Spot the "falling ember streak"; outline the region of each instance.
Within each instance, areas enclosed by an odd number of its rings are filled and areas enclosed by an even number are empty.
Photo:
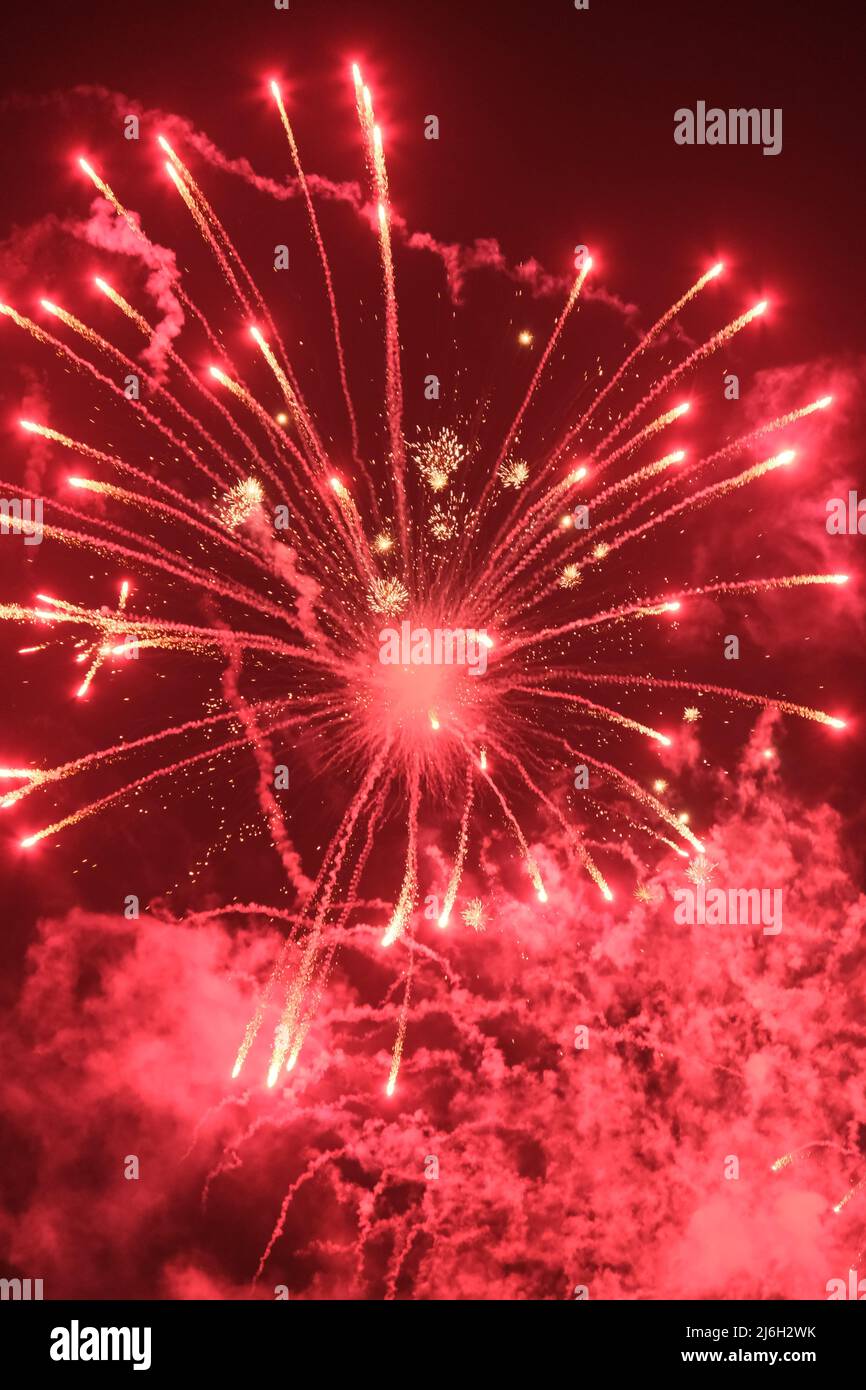
[[[293,419],[311,455],[317,458],[323,467],[327,467],[327,457],[310,418],[287,376],[270,347],[257,327],[253,325],[250,329],[250,334],[270,367],[281,389]]]
[[[279,84],[272,80],[271,89],[289,145],[295,170],[305,201],[310,224],[323,272],[331,317],[341,386],[350,424],[353,456],[358,467],[363,468],[360,456],[360,447],[356,417],[350,394],[340,324],[331,271],[312,198],[303,168],[295,138],[284,104]]]
[[[500,757],[514,767],[527,787],[533,792],[538,802],[547,808],[564,831],[572,851],[607,901],[611,901],[614,897],[612,891],[592,858],[564,817],[556,803],[548,797],[531,777],[522,763],[500,745],[498,749]],[[538,900],[543,903],[547,901],[547,893],[539,881],[536,885]],[[514,828],[519,832],[519,826]]]
[[[386,1086],[386,1093],[388,1097],[393,1096],[395,1090],[404,1048],[409,1012],[412,977],[412,962],[413,958],[410,954],[410,963],[407,973],[403,999],[400,1010],[397,1033],[394,1046],[388,1080]]]
[[[185,567],[166,560],[158,550],[136,550],[130,546],[87,533],[46,524],[42,527],[44,535],[73,546],[88,548],[121,558],[126,562],[137,562],[169,575],[176,576],[204,590],[250,607],[263,615],[275,616],[303,633],[303,628],[275,604],[257,596],[237,583],[233,587],[210,577],[207,573],[189,564]],[[130,624],[129,630],[150,638],[154,632],[176,630],[179,639],[176,646],[183,646],[183,636],[193,637],[193,643],[203,649],[208,643],[195,643],[194,634],[203,635],[204,630],[164,623],[146,625]],[[279,639],[263,639],[255,634],[242,634],[244,644],[274,650],[281,649]],[[34,611],[14,605],[0,605],[0,617],[8,617],[19,621],[34,615]],[[66,620],[86,621],[92,626],[105,626],[91,610],[77,609],[74,617],[67,616]],[[127,541],[135,540],[130,532],[120,531]],[[55,621],[63,621],[62,614],[54,613],[50,617]],[[35,613],[40,619],[46,615]],[[304,655],[303,649],[294,649]]]
[[[109,377],[99,371],[94,365],[71,350],[52,335],[41,329],[30,320],[20,315],[5,305],[0,305],[0,312],[30,333],[36,340],[50,346],[61,356],[92,376],[115,395],[120,398],[142,418],[161,433],[173,447],[181,451],[196,470],[201,472],[215,483],[221,483],[220,477],[204,463],[185,441],[173,431],[151,410],[140,401],[126,396],[122,388]],[[35,433],[43,433],[47,438],[58,437],[52,432],[47,432],[35,422],[20,421],[22,428]]]
[[[667,747],[671,746],[671,739],[653,728],[576,694],[554,691],[530,685],[516,685],[512,688],[518,692],[530,694],[535,698],[542,698],[561,701],[577,705],[596,717],[607,720],[652,739]]]
[[[80,167],[101,194],[113,207],[118,216],[122,218],[137,236],[144,237],[137,219],[120,202],[108,184],[103,181],[86,159],[80,157],[78,161]]]
[[[693,351],[687,358],[654,383],[638,404],[607,433],[604,441],[608,444],[625,429],[629,428],[634,421],[659,394],[668,389],[695,365],[730,340],[766,311],[767,303],[762,301],[732,321]]]
[[[246,746],[246,738],[237,738],[204,750],[167,766],[156,769],[117,791],[84,805],[60,820],[20,840],[21,848],[27,849],[69,827],[79,824],[88,817],[114,804],[131,793],[157,780],[171,775],[187,767],[192,766],[206,759],[212,759],[219,754]]]
[[[679,610],[683,598],[699,596],[715,593],[755,593],[817,585],[840,585],[847,582],[848,575],[832,574],[807,574],[713,584],[680,591],[676,599],[648,600],[635,604],[629,604],[592,615],[555,628],[543,628],[530,637],[513,640],[506,648],[509,654],[542,641],[603,623],[634,617],[655,616]],[[828,717],[823,722],[831,722]]]
[[[688,471],[691,478],[711,464],[717,463],[767,435],[828,406],[833,398],[825,397],[769,421],[726,445],[721,449],[701,460]],[[514,586],[519,578],[554,542],[555,536],[550,532],[530,547],[527,542],[537,533],[537,525],[525,527],[521,535],[524,551],[522,558],[510,566],[507,576],[494,587],[484,590],[487,601],[501,597]],[[648,504],[666,489],[663,484],[641,496],[618,516],[594,524],[595,535],[619,526],[639,506]],[[613,495],[639,477],[643,470],[605,489],[591,500],[594,513]],[[561,585],[561,570],[554,583],[561,587],[573,587],[582,578],[580,565],[569,564],[570,578],[566,586]],[[532,507],[527,515],[527,523],[540,512],[543,520],[545,504],[544,499]],[[551,505],[556,503],[562,485],[558,485],[547,495]],[[556,561],[548,563],[545,569],[537,571],[539,579],[546,574],[551,575]],[[553,592],[554,582],[541,593],[546,596]],[[680,408],[661,420],[677,416],[684,409]],[[565,517],[559,523],[571,525],[571,517]],[[506,547],[503,542],[493,554],[501,553]],[[682,462],[675,454],[670,456],[671,462]],[[626,452],[631,447],[627,443],[620,452]],[[531,605],[524,602],[519,612]],[[647,465],[647,474],[651,473],[653,465]],[[642,433],[654,429],[655,422]]]
[[[710,485],[696,492],[633,529],[623,531],[605,547],[605,556],[657,526],[662,525],[684,511],[697,507],[714,497],[725,497],[740,488],[758,480],[775,469],[789,465],[795,456],[793,450],[786,450],[757,464],[735,476]]]
[[[746,692],[719,685],[637,675],[620,675],[604,673],[593,673],[570,670],[567,678],[607,684],[637,685],[652,688],[686,690],[706,694],[712,694],[735,701],[755,704],[767,709],[778,709],[782,712],[823,724],[839,730],[846,728],[845,721],[821,711],[783,699]],[[818,582],[822,577],[807,577],[813,582]]]
[[[296,1064],[305,1040],[318,1010],[336,955],[341,934],[351,913],[356,893],[369,857],[382,815],[386,795],[390,785],[390,778],[386,777],[373,800],[369,811],[365,841],[357,857],[347,889],[347,901],[332,930],[332,943],[321,967],[315,987],[311,990],[304,1014],[297,1027],[286,1066],[287,1071],[291,1071]]]
[[[212,252],[228,284],[238,301],[245,309],[249,310],[249,303],[237,279],[226,255],[220,245],[208,222],[208,218],[194,195],[190,184],[180,171],[174,158],[165,161],[163,166],[180,195],[204,240]]]
[[[402,885],[392,917],[381,943],[383,947],[390,947],[404,932],[413,909],[417,888],[417,850],[418,816],[420,797],[420,776],[416,767],[411,777],[408,834],[405,872]]]
[[[613,438],[613,432],[607,436],[591,454],[590,458],[594,460],[602,457],[596,472],[608,467],[620,458],[633,452],[643,442],[689,412],[690,402],[683,402],[658,416],[642,427],[615,451],[607,452],[607,446]]]
[[[232,415],[215,396],[205,388],[198,376],[169,345],[166,350],[168,360],[183,374],[186,381],[205,397],[218,411],[234,435],[242,444],[253,462],[264,472],[272,473],[270,467],[250,438],[239,426]],[[139,330],[150,342],[153,338],[155,330],[139,312],[101,277],[96,276],[93,281],[100,290]],[[239,468],[232,459],[232,465],[236,472]]]
[[[770,1166],[770,1171],[775,1173],[780,1172],[791,1165],[817,1156],[824,1157],[829,1152],[835,1152],[850,1158],[857,1152],[846,1148],[834,1141],[823,1140],[804,1145],[780,1156]],[[835,1215],[840,1214],[866,1184],[866,1173],[852,1184],[837,1202],[833,1204],[831,1209]],[[859,1251],[857,1256],[858,1260],[863,1251]]]
[[[359,117],[366,142],[376,200],[385,307],[385,363],[387,415],[391,452],[391,463],[395,497],[397,526],[404,563],[409,564],[409,540],[408,517],[405,487],[405,447],[402,428],[403,403],[397,304],[390,224],[390,200],[381,129],[375,124],[369,90],[363,89],[363,104],[358,105]],[[358,97],[359,73],[355,85]]]
[[[114,761],[139,749],[158,744],[166,739],[178,737],[194,731],[205,730],[218,724],[236,718],[232,712],[228,712],[188,721],[184,724],[172,725],[160,731],[104,748],[53,768],[33,773],[31,784],[8,793],[0,799],[0,809],[15,804],[44,782],[57,782],[86,771],[91,767],[106,761]],[[274,701],[262,703],[254,708],[255,713],[274,712]]]
[[[568,750],[570,755],[595,767],[613,782],[623,788],[638,802],[653,812],[699,853],[704,853],[705,846],[693,833],[686,822],[677,817],[661,802],[642,787],[632,778],[613,765],[596,758],[584,750],[576,749],[564,739],[557,740]]]
[[[271,420],[267,413],[259,403],[240,382],[234,380],[214,364],[209,367],[209,375],[245,405],[266,429],[271,429]],[[307,460],[296,447],[292,441],[286,441],[285,447],[292,456],[301,466],[309,480],[313,479]],[[264,469],[274,482],[279,483],[279,477],[267,463]]]
[[[709,282],[719,276],[724,268],[723,263],[717,263],[707,272],[677,301],[661,316],[642,338],[616,371],[602,390],[597,393],[587,410],[577,423],[566,435],[560,447],[560,451],[568,447],[569,443],[580,434],[600,404],[618,384],[636,360],[650,345],[659,334],[700,292]]]
[[[468,844],[469,823],[474,797],[474,773],[472,761],[468,765],[466,794],[459,832],[457,850],[444,901],[443,908],[438,920],[438,926],[443,929],[447,926],[460,883]],[[482,771],[486,771],[486,755],[482,749],[480,765]]]
[[[208,512],[189,501],[173,488],[149,478],[147,474],[116,458],[106,457],[102,460],[135,477],[171,498],[175,505],[146,494],[87,478],[70,476],[67,480],[69,487],[113,499],[126,504],[151,510],[163,517],[169,517],[186,527],[196,530],[210,539],[219,541],[221,546],[243,555],[270,575],[270,571],[253,552],[215,530],[214,520]],[[251,515],[262,499],[261,488],[255,479],[248,479],[232,488],[220,500],[218,509],[225,512],[223,523],[230,529],[234,529],[229,523],[233,517],[235,526]],[[98,452],[69,440],[69,445],[93,457],[100,457]],[[77,515],[64,508],[67,514]]]
[[[862,1188],[866,1182],[866,1176],[864,1176],[843,1195],[833,1207],[834,1214],[839,1214],[844,1208],[856,1195]]]
[[[42,306],[94,347],[112,357],[132,372],[137,370],[136,364],[100,335],[74,316],[53,303],[43,299]],[[219,456],[229,468],[236,469],[237,465],[231,456],[194,415],[190,414],[180,402],[160,383],[152,382],[153,393],[166,399],[183,420],[202,437],[212,452]],[[141,318],[132,311],[131,315],[136,322]],[[114,296],[115,303],[120,297]],[[28,327],[26,320],[22,325]],[[136,403],[131,399],[130,404]]]
[[[391,750],[391,743],[386,739],[369,768],[362,784],[350,803],[325,855],[311,899],[319,892],[319,899],[305,951],[294,982],[288,991],[279,1024],[276,1030],[267,1079],[268,1087],[274,1086],[289,1052],[302,1003],[315,972],[322,932],[322,924],[356,824],[378,780]],[[282,979],[287,962],[287,942],[245,1032],[235,1065],[234,1076],[238,1075],[259,1030],[272,989]]]
[[[543,903],[547,901],[547,894],[536,863],[527,843],[520,825],[502,793],[493,781],[488,772],[482,770],[482,776],[485,782],[493,792],[500,805],[506,819],[511,826],[522,852],[525,863],[539,902]]]

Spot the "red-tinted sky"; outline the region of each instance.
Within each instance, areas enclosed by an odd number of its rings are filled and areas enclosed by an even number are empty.
[[[663,300],[679,288],[682,261],[717,247],[741,265],[756,287],[768,283],[796,299],[798,312],[785,338],[791,352],[808,343],[818,352],[859,344],[865,271],[857,247],[866,198],[859,172],[864,136],[857,24],[849,5],[737,0],[715,9],[635,0],[598,0],[582,13],[565,1],[463,5],[434,0],[419,7],[392,0],[293,0],[289,11],[278,12],[265,0],[244,6],[221,0],[124,7],[84,0],[73,8],[52,2],[7,18],[6,92],[37,92],[84,83],[101,83],[201,121],[222,147],[240,153],[271,113],[261,111],[259,77],[276,71],[300,83],[306,110],[304,141],[309,167],[354,177],[353,152],[334,150],[329,110],[342,96],[346,62],[358,58],[376,87],[380,117],[399,132],[389,154],[396,197],[411,200],[411,221],[449,241],[496,235],[514,260],[534,254],[550,265],[578,240],[601,246],[612,279],[626,298],[644,295],[649,268]],[[700,100],[716,106],[782,107],[784,114],[784,152],[770,159],[753,148],[684,149],[673,143],[673,110]],[[31,179],[18,147],[2,149],[3,186]],[[439,114],[443,136],[419,149],[415,138],[423,116]]]
[[[85,151],[177,260],[234,352],[244,329],[153,159],[151,120],[138,147],[121,139],[117,104],[72,90],[93,87],[183,119],[266,178],[285,179],[288,163],[265,79],[282,81],[308,171],[338,182],[363,177],[347,67],[362,63],[385,135],[393,209],[409,230],[463,246],[495,238],[507,271],[470,273],[457,330],[439,257],[396,243],[408,429],[431,424],[416,384],[433,365],[446,383],[443,420],[462,420],[484,459],[520,403],[532,358],[515,345],[522,326],[543,345],[563,296],[533,293],[545,271],[567,283],[575,244],[590,244],[597,262],[590,292],[526,421],[545,445],[575,417],[574,380],[599,358],[608,373],[646,328],[718,257],[727,270],[652,361],[655,374],[765,294],[770,314],[675,393],[693,401],[695,452],[830,390],[836,407],[797,428],[798,469],[671,528],[672,539],[615,557],[600,578],[598,604],[681,585],[802,570],[849,569],[852,588],[694,605],[663,629],[614,637],[600,659],[620,669],[737,685],[851,715],[845,737],[811,722],[778,724],[724,704],[653,759],[604,725],[596,749],[644,783],[661,770],[710,837],[709,854],[727,883],[784,884],[790,924],[779,944],[674,932],[666,905],[633,904],[633,880],[657,877],[643,840],[635,857],[605,814],[592,845],[618,894],[609,910],[563,867],[569,847],[535,802],[525,813],[527,834],[552,886],[549,912],[536,914],[506,826],[489,817],[470,848],[464,892],[485,898],[487,933],[461,926],[420,971],[397,1112],[382,1116],[380,1095],[400,997],[375,936],[400,883],[406,813],[392,788],[392,819],[373,848],[357,940],[340,958],[298,1069],[299,1122],[260,1093],[262,1055],[237,1106],[226,1079],[255,991],[279,945],[274,925],[182,917],[229,901],[292,902],[262,819],[255,759],[244,756],[221,784],[179,779],[22,856],[16,838],[47,819],[29,798],[0,844],[12,911],[2,947],[15,1155],[3,1226],[7,1261],[27,1273],[42,1260],[59,1293],[242,1294],[290,1183],[306,1172],[278,1266],[294,1295],[563,1297],[585,1277],[601,1297],[819,1296],[861,1227],[830,1233],[823,1212],[856,1170],[866,1112],[854,1069],[852,984],[863,970],[857,860],[862,856],[860,538],[828,538],[824,502],[861,478],[864,301],[861,60],[847,7],[741,2],[716,7],[552,0],[542,5],[359,3],[177,5],[44,5],[8,20],[0,154],[0,291],[26,313],[47,293],[108,332],[112,315],[85,284],[113,263],[104,242],[71,243],[57,224],[29,242],[21,230],[43,218],[85,219],[91,198],[73,158]],[[155,651],[75,703],[63,652],[19,659],[20,630],[4,628],[2,658],[10,670],[0,761],[57,762],[188,717],[226,695],[220,669]],[[194,167],[298,347],[304,387],[345,465],[345,432],[321,283],[298,201],[276,205],[201,159]],[[37,466],[48,497],[61,491],[66,460],[50,449],[28,456],[18,417],[62,419],[144,461],[142,436],[78,374],[51,370],[41,348],[1,326],[0,435],[10,478]],[[364,218],[325,198],[320,213],[343,311],[349,371],[372,458],[382,458],[380,278]],[[314,740],[299,740],[286,819],[311,875],[355,784]],[[112,600],[117,563],[47,544],[22,557],[2,541],[3,594],[28,603],[36,586],[95,607]],[[783,150],[675,145],[674,110],[696,105],[782,108]],[[460,807],[434,796],[421,815],[421,892],[444,892]],[[816,1179],[807,1163],[780,1195],[765,1176],[777,1154],[832,1136],[840,1147]],[[181,584],[137,578],[143,598],[188,621],[215,615]],[[622,709],[653,724],[682,720],[682,697],[624,690]],[[151,1186],[113,1188],[118,1153],[142,1150]],[[733,1213],[717,1171],[729,1152],[744,1155],[743,1203]],[[76,1255],[78,1191],[105,1229],[97,1248]],[[281,235],[291,241],[294,273],[280,299],[267,261]],[[574,1070],[573,1026],[599,1028],[588,1081]],[[558,797],[570,779],[543,744],[527,751]],[[290,672],[261,668],[251,684],[259,698],[283,694]],[[427,1151],[444,1156],[441,1204],[419,1174]],[[152,905],[137,934],[117,914],[127,892]],[[718,654],[729,630],[744,638],[736,680]],[[667,852],[656,885],[669,896],[683,868]],[[53,1158],[51,1126],[59,1110],[70,1162]],[[722,402],[722,370],[740,374],[742,401]],[[199,1215],[200,1186],[216,1170],[213,1216]],[[197,371],[208,357],[190,328],[183,342]],[[182,1157],[204,1112],[201,1147],[187,1171]],[[146,1250],[136,1271],[123,1266],[128,1241]],[[439,141],[421,138],[429,114],[440,118]],[[538,261],[521,290],[512,268]]]

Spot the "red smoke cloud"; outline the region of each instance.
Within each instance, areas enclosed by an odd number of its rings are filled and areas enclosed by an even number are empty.
[[[116,216],[110,204],[100,196],[93,200],[89,221],[76,227],[74,233],[92,245],[116,255],[128,256],[141,263],[147,271],[145,288],[161,314],[146,348],[140,354],[153,373],[153,384],[162,384],[167,370],[167,354],[184,325],[185,315],[177,292],[179,288],[179,273],[173,251],[137,234],[124,219]]]
[[[785,926],[777,937],[751,927],[676,926],[672,890],[686,885],[685,862],[670,854],[644,882],[652,903],[630,898],[630,869],[610,906],[564,860],[549,837],[536,847],[550,902],[539,910],[502,847],[491,840],[463,891],[486,902],[488,926],[476,933],[455,912],[447,932],[420,919],[416,999],[396,1095],[383,1092],[399,1003],[399,960],[380,948],[383,910],[361,912],[294,1073],[265,1089],[267,1037],[253,1050],[239,1082],[228,1081],[238,1039],[279,944],[274,924],[244,912],[174,922],[147,916],[131,922],[74,914],[44,923],[30,953],[30,974],[4,1027],[4,1266],[45,1280],[47,1297],[273,1297],[281,1284],[295,1297],[562,1299],[584,1285],[592,1298],[824,1298],[828,1279],[843,1278],[864,1244],[866,1189],[832,1211],[866,1172],[866,1088],[861,1065],[865,903],[853,886],[836,814],[828,807],[796,804],[764,750],[772,740],[772,718],[756,727],[720,819],[703,835],[716,886],[781,888]],[[432,843],[421,868],[443,890],[442,858]],[[124,1161],[134,1153],[141,1163],[138,1181],[124,1179]],[[806,1149],[773,1172],[774,1159]]]

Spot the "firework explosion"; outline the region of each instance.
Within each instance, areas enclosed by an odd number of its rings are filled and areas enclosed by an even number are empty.
[[[0,617],[50,635],[30,655],[68,629],[87,672],[76,693],[85,697],[102,666],[158,650],[222,664],[224,701],[134,740],[117,741],[62,763],[4,768],[4,808],[31,807],[31,798],[67,782],[76,788],[99,766],[118,770],[115,789],[21,828],[20,845],[30,849],[164,783],[177,784],[223,760],[254,756],[260,808],[296,903],[282,949],[240,1042],[233,1074],[238,1077],[270,1011],[278,1014],[266,1073],[271,1086],[297,1065],[361,894],[375,839],[389,823],[406,825],[404,854],[378,929],[378,953],[399,947],[394,1043],[385,1089],[394,1094],[410,1022],[416,958],[431,948],[424,935],[450,929],[472,838],[493,824],[508,833],[540,911],[549,898],[525,820],[544,816],[569,859],[607,903],[615,897],[602,856],[629,856],[623,845],[674,846],[698,884],[712,871],[687,815],[660,798],[668,783],[630,772],[635,749],[670,748],[677,737],[607,702],[610,687],[630,696],[743,703],[841,729],[844,721],[818,708],[706,682],[648,676],[640,657],[625,661],[643,626],[671,623],[694,598],[745,596],[846,582],[840,573],[775,574],[642,592],[639,541],[790,466],[796,451],[773,448],[772,437],[831,404],[829,396],[809,401],[695,457],[673,438],[690,405],[677,395],[695,370],[765,313],[765,301],[739,312],[691,350],[645,374],[672,326],[723,273],[713,265],[655,322],[588,400],[562,385],[570,421],[543,447],[532,437],[533,407],[593,270],[585,257],[498,446],[485,451],[455,423],[408,442],[394,251],[396,225],[372,94],[355,67],[354,93],[382,279],[384,450],[362,436],[327,251],[282,90],[270,89],[321,268],[344,439],[333,443],[292,358],[280,303],[267,303],[183,154],[158,135],[162,165],[220,273],[267,385],[252,389],[250,362],[236,363],[179,275],[176,296],[217,359],[200,372],[118,287],[108,263],[112,249],[156,267],[160,253],[139,216],[82,156],[79,171],[97,191],[90,224],[99,227],[107,265],[94,286],[147,343],[145,399],[117,384],[118,373],[140,375],[137,360],[54,301],[42,300],[39,321],[7,303],[0,306],[9,330],[26,333],[97,393],[121,397],[153,440],[151,466],[143,469],[116,452],[90,413],[78,429],[61,419],[21,420],[25,435],[71,455],[95,475],[69,478],[73,493],[48,502],[43,536],[84,556],[93,552],[140,576],[135,589],[123,578],[115,608],[92,609],[53,595],[1,606]],[[308,879],[284,823],[273,776],[300,735],[314,730],[332,765],[349,770],[354,786]],[[399,617],[414,631],[484,634],[485,670],[464,661],[382,661],[380,622]],[[444,904],[420,916],[419,844],[425,815],[433,819],[451,854]],[[199,597],[203,621],[149,612],[139,593],[170,581]],[[567,793],[574,764],[588,768],[599,790],[585,807]],[[472,895],[459,912],[465,927],[481,934],[487,920],[483,901]],[[279,679],[281,691],[258,699],[250,673],[266,669]],[[629,584],[610,563],[623,549],[637,567]],[[124,776],[124,762],[136,751],[152,761],[138,776]],[[100,510],[81,510],[75,493],[98,498]],[[615,738],[613,755],[602,757],[601,731]],[[636,898],[651,905],[655,892],[639,883]],[[690,704],[681,717],[693,724],[701,712]],[[535,339],[525,330],[518,341],[527,354]]]

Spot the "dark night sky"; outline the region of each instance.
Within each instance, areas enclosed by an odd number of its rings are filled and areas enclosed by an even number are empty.
[[[793,355],[805,344],[817,352],[858,342],[866,269],[856,250],[864,220],[862,70],[856,8],[844,2],[815,6],[803,0],[732,0],[724,6],[597,0],[580,13],[566,0],[531,3],[403,3],[399,0],[293,0],[289,12],[278,12],[265,0],[242,4],[221,0],[122,6],[84,2],[20,7],[4,18],[7,90],[33,93],[78,83],[102,83],[199,120],[222,146],[236,153],[270,112],[261,112],[260,77],[275,70],[304,78],[308,100],[341,98],[347,60],[360,58],[375,87],[380,113],[394,134],[389,156],[393,188],[411,189],[411,221],[448,240],[496,234],[511,257],[557,262],[577,240],[601,247],[612,280],[624,296],[640,296],[651,264],[661,300],[680,285],[682,258],[720,248],[759,287],[766,281],[797,300],[797,320],[785,342]],[[710,105],[784,108],[784,148],[774,159],[753,148],[684,149],[673,144],[673,111],[702,99]],[[303,124],[306,159],[311,168],[335,163],[327,119]],[[442,138],[419,149],[409,135],[430,111],[441,116]],[[18,148],[3,146],[3,185],[22,174]],[[21,217],[17,198],[2,216]]]

